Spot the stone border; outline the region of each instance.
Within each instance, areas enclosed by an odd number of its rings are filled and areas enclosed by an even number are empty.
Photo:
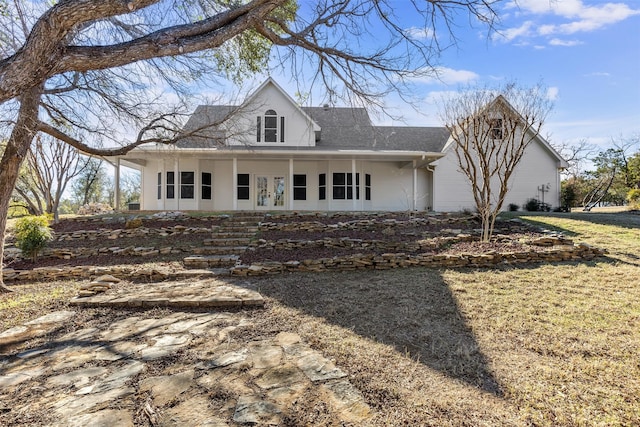
[[[231,269],[231,274],[237,276],[258,276],[291,272],[347,271],[369,269],[384,270],[416,266],[435,268],[484,267],[493,267],[499,264],[515,264],[570,261],[575,260],[589,260],[604,255],[607,251],[581,243],[572,246],[566,245],[542,251],[511,252],[507,253],[463,254],[456,255],[444,254],[424,254],[410,255],[403,253],[388,253],[380,255],[369,255],[357,254],[331,258],[311,259],[302,261],[274,262],[267,262],[236,266]]]
[[[577,260],[589,260],[605,255],[607,251],[582,243],[577,244],[556,246],[552,249],[520,252],[452,255],[448,254],[422,254],[388,253],[380,255],[369,255],[357,254],[339,257],[282,262],[266,262],[249,265],[240,265],[230,268],[230,274],[237,276],[256,276],[294,272],[347,271],[365,269],[383,270],[416,266],[435,268],[479,267],[492,267],[498,264],[513,264],[568,261]],[[121,279],[136,280],[159,280],[180,279],[196,277],[209,277],[217,275],[209,270],[187,270],[168,272],[152,268],[128,267],[117,266],[111,267],[78,266],[65,268],[55,267],[44,267],[31,270],[22,270],[4,269],[4,281],[27,281],[73,279],[89,279],[105,274],[109,274]]]
[[[184,235],[202,233],[209,233],[214,232],[221,226],[217,224],[210,227],[189,227],[181,225],[177,225],[169,227],[155,228],[139,227],[128,229],[124,228],[116,229],[81,230],[65,233],[59,233],[54,235],[54,241],[85,240],[92,240],[103,239],[114,240],[120,238],[131,238],[144,237],[150,235],[155,235],[161,237],[167,237],[175,235]]]
[[[155,281],[196,278],[213,277],[217,275],[212,271],[200,269],[191,269],[176,271],[165,271],[155,268],[142,268],[138,266],[75,266],[73,267],[41,267],[30,270],[17,270],[6,268],[3,271],[3,278],[6,282],[15,281],[40,281],[44,280],[51,281],[67,279],[85,280],[108,274],[123,280],[144,281]]]

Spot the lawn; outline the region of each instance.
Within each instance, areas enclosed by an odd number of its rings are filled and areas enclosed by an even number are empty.
[[[258,281],[259,290],[272,298],[277,319],[263,319],[272,328],[293,327],[350,372],[371,403],[382,411],[373,425],[459,425],[624,426],[640,425],[640,261],[640,216],[629,214],[567,214],[525,217],[529,221],[562,230],[578,241],[607,248],[610,256],[594,262],[476,270],[434,270],[416,269],[349,274],[293,275]]]
[[[397,425],[471,426],[486,425],[585,426],[640,426],[640,216],[629,213],[605,214],[590,213],[521,216],[527,221],[565,232],[574,239],[608,249],[608,257],[594,261],[546,265],[506,266],[495,269],[414,269],[272,276],[253,280],[253,285],[268,298],[266,308],[248,313],[254,322],[233,339],[249,340],[293,330],[349,373],[351,382],[359,388],[376,413],[369,423],[376,426]],[[0,296],[0,324],[7,327],[24,318],[34,317],[63,306],[78,284],[51,283],[14,286],[15,294]],[[295,402],[293,409],[298,425],[333,425],[323,417],[318,399]]]

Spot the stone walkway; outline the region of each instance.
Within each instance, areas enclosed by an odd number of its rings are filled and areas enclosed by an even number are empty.
[[[133,283],[119,284],[117,288],[85,297],[79,296],[71,300],[72,305],[91,307],[149,308],[154,307],[167,307],[176,309],[185,308],[222,308],[261,307],[265,304],[262,297],[257,291],[237,286],[231,286],[227,282],[216,279],[203,279],[187,281],[175,281],[137,284]],[[99,278],[91,282],[99,287],[101,283],[122,282],[118,279],[108,275],[100,277],[109,277],[108,281],[100,283]]]
[[[296,408],[311,400],[319,400],[335,423],[361,425],[373,415],[359,391],[348,381],[348,374],[307,344],[295,333],[284,332],[259,340],[243,337],[243,328],[250,328],[250,321],[246,313],[237,310],[232,312],[171,312],[163,316],[150,316],[144,312],[121,312],[116,321],[93,324],[64,333],[60,326],[72,324],[79,311],[61,311],[49,314],[0,334],[0,403],[0,419],[13,425],[93,426],[132,426],[136,425],[177,426],[300,425],[296,420]],[[105,303],[114,296],[120,305],[127,298],[146,307],[143,289],[148,290],[149,301],[172,301],[167,288],[180,286],[183,292],[174,301],[205,287],[210,291],[203,296],[203,301],[210,301],[213,287],[205,282],[122,286],[111,296],[112,288],[102,295]],[[222,294],[249,295],[255,299],[256,292],[241,288],[235,290],[218,287]],[[38,343],[28,347],[24,342]]]

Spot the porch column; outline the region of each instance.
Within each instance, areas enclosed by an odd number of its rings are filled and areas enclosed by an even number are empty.
[[[431,197],[429,205],[430,205],[430,210],[435,212],[436,196],[435,174],[435,166],[430,166],[426,168],[431,174],[431,180],[430,178],[431,184]]]
[[[181,190],[180,162],[179,157],[176,157],[174,161],[174,167],[173,165],[174,175],[174,196],[177,204],[177,208],[176,210],[180,211]]]
[[[237,188],[237,159],[238,158],[234,157],[232,163],[232,207],[234,211],[238,209]]]
[[[356,175],[356,160],[352,158],[352,210],[355,211],[357,210],[357,196]]]
[[[115,187],[114,196],[115,197],[114,204],[114,209],[117,211],[121,210],[120,209],[120,157],[116,158],[115,171],[115,176],[114,183]]]
[[[143,190],[145,187],[145,180],[143,170],[140,170],[140,194],[139,198],[140,210],[144,210],[144,201]]]
[[[417,161],[413,159],[413,211],[417,211]]]
[[[289,158],[289,180],[288,178],[289,186],[289,193],[288,191],[289,197],[288,196],[289,200],[288,206],[289,204],[289,210],[293,210],[294,208],[293,187],[293,179],[294,171],[293,162],[293,158]]]

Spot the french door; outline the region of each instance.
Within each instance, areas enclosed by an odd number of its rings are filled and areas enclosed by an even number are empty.
[[[286,184],[284,176],[274,176],[256,175],[256,209],[284,209],[286,204]]]

